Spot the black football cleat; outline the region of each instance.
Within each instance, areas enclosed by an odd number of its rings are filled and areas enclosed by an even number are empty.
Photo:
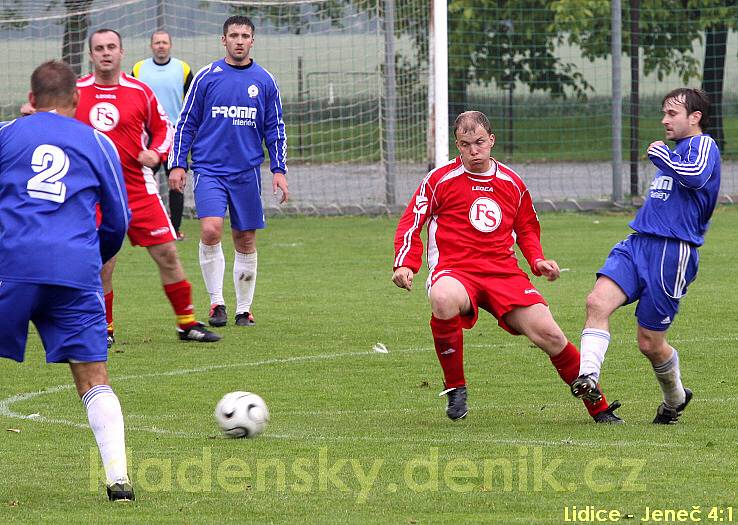
[[[625,421],[617,415],[614,411],[621,407],[621,403],[616,400],[611,403],[608,408],[597,414],[592,417],[596,423],[607,424],[621,424]]]
[[[198,323],[186,329],[177,328],[179,339],[184,341],[207,342],[218,342],[222,337],[215,333],[208,330],[203,324],[198,322]]]
[[[106,490],[109,500],[115,502],[127,502],[135,500],[135,495],[131,483],[126,480],[122,480],[106,487]]]
[[[235,326],[244,326],[251,327],[256,325],[253,314],[249,312],[242,313],[236,314],[235,319]]]
[[[107,335],[107,348],[110,349],[113,345],[115,342],[115,337],[113,332],[108,332]]]
[[[663,402],[660,405],[657,410],[657,413],[653,421],[654,424],[673,424],[677,423],[684,410],[691,400],[693,396],[692,390],[684,387],[685,397],[685,402],[675,408],[670,407]]]
[[[450,388],[443,391],[439,394],[439,397],[445,395],[447,396],[446,414],[451,420],[456,421],[464,418],[468,414],[467,397],[467,388],[463,385],[462,387]]]
[[[225,305],[212,304],[211,307],[208,322],[210,326],[217,327],[221,327],[227,325],[227,316],[226,309]]]
[[[602,398],[602,393],[595,379],[590,375],[581,375],[572,382],[570,386],[572,394],[576,397],[593,403],[598,403]]]

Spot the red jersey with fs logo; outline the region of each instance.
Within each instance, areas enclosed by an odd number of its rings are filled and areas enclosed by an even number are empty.
[[[405,266],[417,273],[422,263],[423,246],[420,234],[424,224],[428,223],[427,261],[431,274],[440,270],[453,269],[484,275],[520,275],[524,272],[519,267],[514,248],[516,241],[535,275],[541,275],[535,269],[535,262],[544,257],[540,241],[540,225],[527,187],[513,170],[493,159],[491,169],[482,175],[465,171],[461,158],[457,157],[451,162],[432,171],[426,176],[413,196],[401,218],[396,232],[394,269]]]
[[[120,157],[129,198],[132,205],[134,201],[148,195],[158,194],[158,187],[151,169],[142,165],[137,159],[141,151],[148,149],[156,151],[164,163],[171,145],[173,130],[163,109],[150,88],[142,82],[121,72],[118,85],[96,85],[94,74],[83,76],[76,83],[81,96],[76,112],[77,119],[90,125],[110,138],[116,147]]]

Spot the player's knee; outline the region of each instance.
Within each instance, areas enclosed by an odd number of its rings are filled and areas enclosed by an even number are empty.
[[[222,235],[222,230],[215,225],[210,225],[202,224],[201,227],[201,239],[204,244],[208,245],[212,245],[216,244],[220,242]]]
[[[649,358],[656,357],[663,353],[665,343],[662,337],[658,337],[648,333],[638,333],[638,345],[640,350],[643,355]]]
[[[599,292],[593,291],[587,296],[586,305],[587,315],[601,315],[606,314],[606,308],[607,304],[605,298]]]
[[[444,319],[454,317],[460,313],[461,309],[456,298],[453,293],[443,289],[432,289],[430,297],[431,306],[433,313],[437,318]]]

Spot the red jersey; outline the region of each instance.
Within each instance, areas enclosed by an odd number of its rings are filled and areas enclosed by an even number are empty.
[[[540,227],[529,191],[518,175],[512,169],[492,159],[492,168],[484,174],[473,174],[466,171],[459,156],[449,163],[430,172],[419,186],[399,222],[395,237],[395,252],[394,269],[404,266],[417,273],[421,266],[423,246],[420,233],[424,224],[428,222],[427,260],[431,273],[436,269],[454,269],[487,275],[523,274],[515,255],[514,244],[517,243],[535,275],[541,275],[535,268],[535,262],[544,257],[540,241]]]
[[[81,96],[76,112],[77,119],[92,126],[110,138],[116,147],[120,157],[129,200],[133,201],[146,195],[158,194],[158,187],[152,170],[142,165],[137,159],[140,152],[146,149],[154,149],[165,163],[172,141],[173,129],[156,97],[151,89],[144,83],[121,72],[118,85],[109,86],[96,84],[94,74],[83,76],[76,83]]]

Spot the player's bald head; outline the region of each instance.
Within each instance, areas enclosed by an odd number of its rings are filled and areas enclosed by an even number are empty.
[[[73,70],[66,62],[56,60],[52,60],[43,63],[35,69],[31,76],[31,92],[35,99],[36,106],[43,108],[72,105],[76,91],[76,76]]]
[[[487,117],[484,113],[477,111],[467,111],[458,115],[454,123],[454,136],[456,136],[459,131],[463,133],[471,133],[475,131],[477,127],[481,126],[487,134],[491,135],[492,133],[491,125]]]

